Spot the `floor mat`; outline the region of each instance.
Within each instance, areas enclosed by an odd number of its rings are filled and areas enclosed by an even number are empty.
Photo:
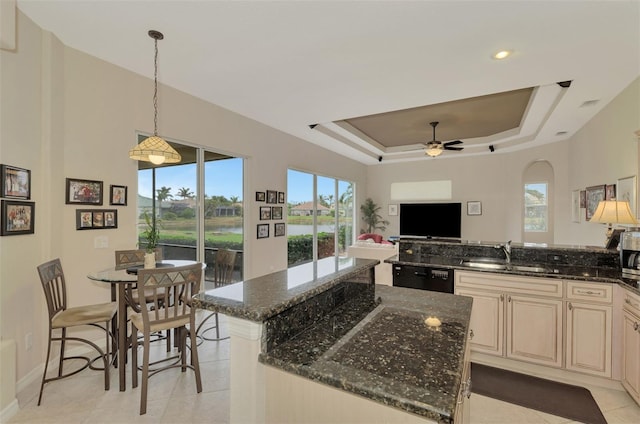
[[[608,424],[589,390],[581,387],[553,381],[478,364],[472,363],[471,375],[472,381],[472,392],[478,394],[521,406],[588,424]]]

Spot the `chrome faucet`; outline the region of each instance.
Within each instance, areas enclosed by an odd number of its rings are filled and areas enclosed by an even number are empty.
[[[494,248],[498,249],[502,249],[505,255],[505,259],[507,264],[511,264],[511,239],[504,244],[495,245]]]

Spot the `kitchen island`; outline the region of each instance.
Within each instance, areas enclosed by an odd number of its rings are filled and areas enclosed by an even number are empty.
[[[202,293],[195,300],[197,306],[228,315],[231,340],[231,422],[298,422],[302,421],[345,422],[401,421],[406,422],[461,422],[461,405],[468,390],[468,333],[472,299],[468,297],[398,288],[374,286],[373,268],[379,261],[349,258],[339,259],[330,258]]]

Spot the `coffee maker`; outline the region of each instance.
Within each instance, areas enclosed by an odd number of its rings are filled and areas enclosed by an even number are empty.
[[[640,231],[624,231],[621,236],[620,259],[623,273],[640,276]]]

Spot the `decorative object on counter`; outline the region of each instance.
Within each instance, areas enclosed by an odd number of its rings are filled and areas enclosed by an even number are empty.
[[[259,239],[264,238],[268,238],[269,236],[269,224],[258,224],[257,227],[257,238]]]
[[[472,392],[484,396],[569,419],[578,422],[596,424],[606,424],[607,422],[588,389],[581,387],[553,381],[475,363],[471,363],[473,379]]]
[[[636,175],[628,177],[622,178],[617,180],[617,200],[628,201],[632,212],[637,217],[636,184]]]
[[[429,317],[425,319],[425,324],[429,327],[433,328],[437,328],[441,326],[442,323],[441,322],[437,317],[429,316]]]
[[[156,263],[156,256],[155,252],[160,238],[160,232],[158,227],[159,223],[154,217],[151,217],[148,213],[144,213],[144,217],[146,225],[146,229],[140,234],[141,239],[146,243],[144,247],[146,251],[144,259],[144,269],[154,268]]]
[[[148,34],[154,41],[155,50],[154,59],[154,93],[153,97],[154,115],[154,131],[153,136],[146,138],[135,147],[129,151],[129,157],[134,160],[150,162],[156,165],[167,163],[177,163],[181,161],[181,155],[165,140],[158,136],[157,127],[158,119],[158,84],[157,80],[158,68],[158,40],[162,40],[164,37],[162,33],[151,29]]]
[[[2,200],[1,213],[2,220],[1,218],[2,227],[0,231],[0,235],[5,236],[27,234],[34,234],[35,208],[35,203],[33,202],[16,201],[8,200]]]
[[[110,185],[110,205],[114,205],[127,206],[127,186],[114,185]]]
[[[266,193],[266,203],[271,204],[277,204],[278,202],[278,198],[277,191],[273,190],[267,190]]]
[[[600,201],[590,221],[591,222],[606,224],[608,226],[606,236],[607,237],[606,244],[606,249],[614,249],[618,247],[620,234],[624,229],[613,229],[613,224],[625,224],[638,225],[638,222],[631,210],[628,201],[605,200]]]
[[[4,164],[0,166],[1,181],[0,179],[0,197],[20,199],[26,200],[30,199],[31,181],[30,175],[31,171],[29,170]]]
[[[103,182],[101,181],[66,178],[66,197],[65,204],[94,205],[103,205]]]
[[[285,223],[275,223],[274,226],[274,237],[278,237],[286,235],[285,234]]]
[[[109,210],[93,209],[76,209],[76,230],[105,229],[113,229],[117,228],[117,210],[113,209]]]
[[[482,215],[482,205],[480,201],[468,201],[467,204],[467,215],[473,216],[476,215]]]
[[[388,207],[388,215],[391,216],[397,216],[398,214],[398,205],[396,204],[389,204]]]
[[[590,221],[592,217],[595,212],[599,202],[605,199],[605,185],[597,185],[599,186],[586,187],[586,220]]]
[[[267,207],[260,207],[260,220],[270,220],[271,218],[271,207],[265,206]]]
[[[614,184],[608,184],[607,186],[606,184],[605,195],[605,200],[615,200],[616,198],[616,185]]]
[[[386,231],[386,226],[390,222],[381,218],[383,217],[379,214],[381,207],[376,204],[371,198],[366,198],[364,203],[360,206],[360,210],[362,214],[362,219],[366,225],[366,229],[361,231],[361,233],[372,233],[378,229],[382,231]]]

